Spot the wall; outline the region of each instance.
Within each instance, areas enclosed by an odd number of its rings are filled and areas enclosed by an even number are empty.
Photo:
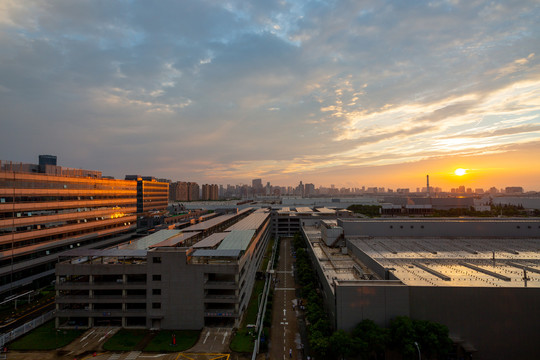
[[[409,288],[398,281],[376,281],[368,280],[366,281],[357,281],[352,284],[347,284],[347,282],[338,283],[336,287],[336,318],[337,328],[350,331],[360,322],[365,319],[370,319],[380,326],[388,327],[391,319],[397,316],[409,316]]]
[[[417,319],[424,319],[439,322],[448,326],[451,334],[459,337],[473,345],[479,351],[473,355],[475,359],[540,359],[540,346],[536,338],[540,332],[540,288],[484,288],[462,287],[410,287],[410,302],[411,306],[410,317]]]
[[[540,222],[537,217],[535,220],[507,219],[480,220],[470,219],[455,219],[433,220],[421,219],[407,220],[373,220],[367,221],[338,219],[338,225],[344,229],[346,236],[400,237],[473,237],[477,236],[486,237],[540,237]]]

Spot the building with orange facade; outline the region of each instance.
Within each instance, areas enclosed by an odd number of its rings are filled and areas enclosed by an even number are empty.
[[[64,168],[56,165],[56,158],[49,156],[39,165],[0,161],[0,298],[51,283],[54,278],[55,266],[61,253],[74,248],[103,248],[129,239],[136,228],[137,198],[137,182],[104,178],[100,171],[94,171]],[[158,203],[154,201],[150,207],[157,207]]]

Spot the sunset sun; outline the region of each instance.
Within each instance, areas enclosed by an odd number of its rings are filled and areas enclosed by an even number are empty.
[[[458,176],[462,176],[466,174],[466,169],[460,168],[459,168],[454,171],[454,174]]]

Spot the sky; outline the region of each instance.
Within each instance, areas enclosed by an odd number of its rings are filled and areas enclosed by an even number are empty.
[[[445,189],[462,185],[473,188],[522,186],[527,190],[540,190],[540,1],[378,1],[225,1],[144,1],[0,0],[0,159],[37,164],[38,154],[54,154],[62,166],[95,170],[120,178],[131,173],[183,181],[225,184],[251,183],[253,177],[277,185],[295,185],[300,181],[324,186],[410,188],[423,187],[428,173],[431,185]],[[458,178],[454,173],[455,168],[467,168],[467,174]]]

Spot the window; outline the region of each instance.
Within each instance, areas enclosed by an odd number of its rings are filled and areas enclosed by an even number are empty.
[[[161,303],[154,302],[153,304],[152,302],[152,309],[161,309]]]
[[[153,257],[153,263],[161,263],[161,257]]]
[[[161,281],[161,275],[157,274],[153,274],[155,275],[152,275],[152,280],[155,281]]]
[[[152,289],[152,295],[161,295],[161,289]]]

